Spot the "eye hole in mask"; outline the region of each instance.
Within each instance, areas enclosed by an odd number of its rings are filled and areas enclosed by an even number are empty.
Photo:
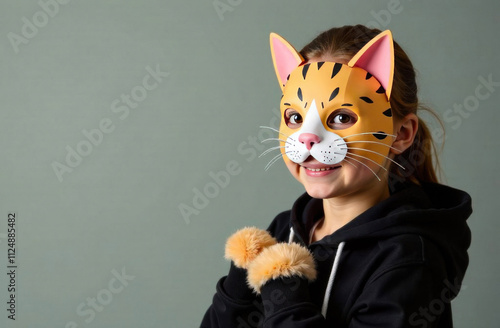
[[[330,114],[326,122],[329,127],[334,130],[340,130],[349,128],[355,124],[358,120],[357,115],[353,112],[347,109],[339,109]]]

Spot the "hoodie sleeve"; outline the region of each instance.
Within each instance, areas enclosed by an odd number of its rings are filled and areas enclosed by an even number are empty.
[[[383,327],[388,328],[419,327],[423,328],[442,327],[452,327],[451,311],[450,306],[453,291],[448,289],[447,285],[441,281],[435,273],[431,272],[427,266],[420,264],[410,264],[391,269],[376,277],[365,287],[362,293],[355,303],[348,315],[349,328]]]
[[[263,315],[262,310],[258,308],[259,303],[256,297],[246,283],[246,270],[238,268],[232,264],[227,276],[220,279],[216,286],[216,292],[213,298],[212,304],[206,312],[201,324],[200,328],[215,328],[238,327],[254,327],[256,322],[261,322]]]
[[[265,318],[263,324],[263,328],[324,328],[328,327],[324,318],[320,312],[320,310],[310,299],[309,293],[308,280],[295,276],[293,277],[283,278],[270,281],[263,286],[261,290],[261,294],[265,312]]]
[[[450,304],[450,297],[453,293],[453,286],[437,283],[435,276],[423,265],[408,265],[389,270],[373,280],[366,287],[347,315],[346,322],[348,328],[395,328],[418,327],[425,328],[452,327]],[[307,280],[296,277],[280,279],[271,281],[262,287],[262,301],[264,305],[265,317],[263,324],[263,328],[316,328],[331,327],[331,322],[327,323],[317,306],[310,301]]]

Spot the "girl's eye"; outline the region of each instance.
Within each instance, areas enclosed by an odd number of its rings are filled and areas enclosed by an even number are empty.
[[[344,110],[341,111],[343,112],[336,111],[332,113],[328,119],[327,123],[330,128],[338,130],[341,129],[345,129],[350,127],[356,123],[357,119],[357,118],[356,114],[348,112],[344,112]]]
[[[296,113],[294,114],[292,114],[290,118],[290,123],[295,124],[301,124],[302,122],[302,118],[300,114]]]
[[[300,127],[303,121],[302,115],[290,108],[285,111],[285,116],[284,114],[286,125],[290,128],[295,129]]]
[[[351,118],[349,115],[345,114],[338,114],[333,118],[333,122],[339,124],[345,124],[350,122]]]

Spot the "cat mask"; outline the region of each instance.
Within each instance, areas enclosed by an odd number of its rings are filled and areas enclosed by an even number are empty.
[[[347,64],[332,62],[307,62],[294,47],[279,35],[271,33],[270,38],[272,57],[276,73],[283,95],[280,104],[282,118],[280,126],[280,147],[284,160],[302,164],[310,155],[322,164],[333,165],[344,161],[355,166],[364,165],[378,177],[366,163],[371,162],[385,169],[384,163],[389,160],[395,163],[388,155],[394,137],[392,113],[389,100],[391,95],[394,67],[394,55],[392,33],[387,29],[368,42]],[[342,124],[346,119],[349,114],[351,119],[349,124]]]

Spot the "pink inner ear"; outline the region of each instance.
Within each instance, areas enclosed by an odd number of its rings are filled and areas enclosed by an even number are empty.
[[[391,79],[392,70],[391,67],[392,63],[391,48],[391,38],[387,36],[383,37],[370,47],[356,62],[354,66],[362,68],[377,78],[381,85],[387,90]]]
[[[273,47],[275,59],[276,68],[280,77],[281,83],[285,84],[288,76],[295,68],[299,66],[300,62],[298,62],[297,55],[293,53],[290,49],[277,38],[273,38],[272,43],[273,41]]]

